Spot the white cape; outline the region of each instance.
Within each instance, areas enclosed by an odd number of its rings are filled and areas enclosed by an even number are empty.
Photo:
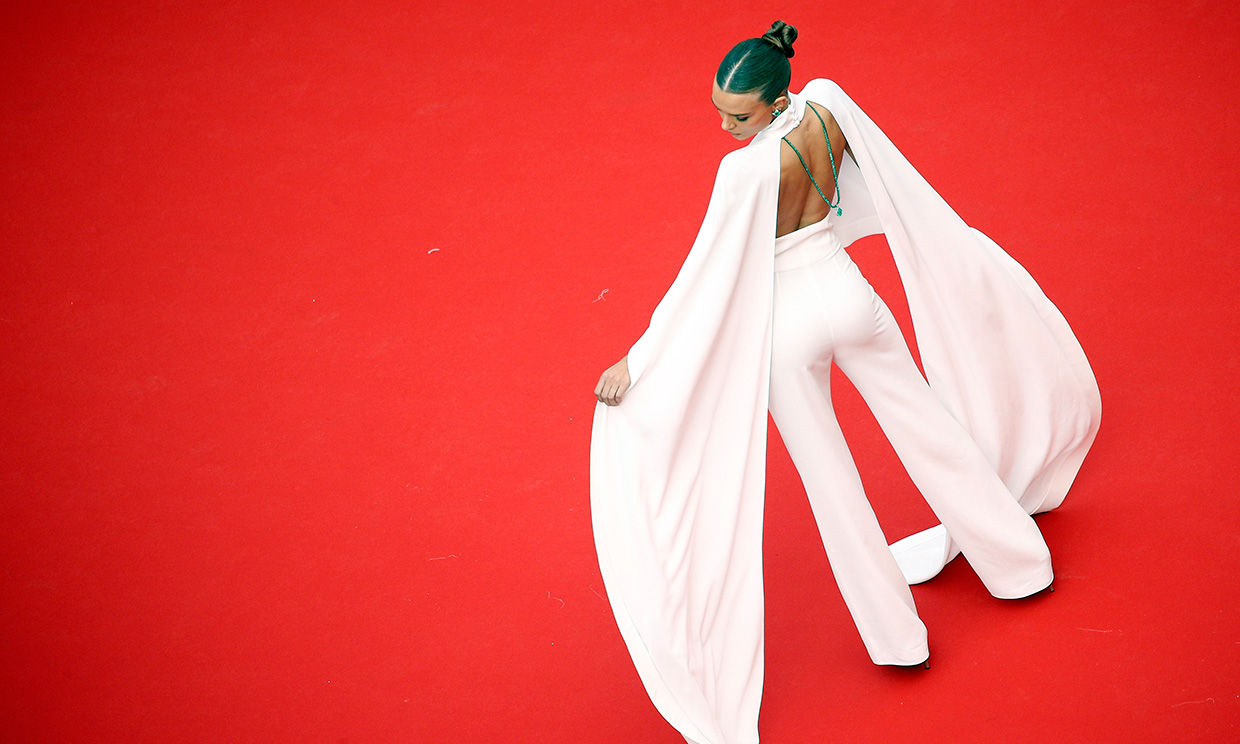
[[[1025,270],[990,239],[966,225],[849,97],[831,80],[814,80],[793,98],[793,109],[721,162],[703,225],[673,285],[653,313],[650,326],[628,353],[631,387],[618,407],[596,406],[591,445],[591,509],[600,568],[619,627],[641,678],[658,711],[689,740],[701,744],[756,743],[763,660],[762,528],[780,137],[797,124],[807,99],[827,107],[841,127],[855,159],[840,157],[841,216],[831,218],[842,244],[884,232],[904,284],[923,365],[932,390],[981,447],[1014,496],[1030,514],[1059,506],[1097,432],[1101,407],[1098,389],[1085,355],[1065,320]],[[956,553],[941,525],[892,546],[910,581],[929,579]]]

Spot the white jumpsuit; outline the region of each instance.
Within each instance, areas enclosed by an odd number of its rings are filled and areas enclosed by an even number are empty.
[[[778,426],[806,485],[839,585],[875,662],[914,665],[927,656],[925,633],[892,550],[920,577],[930,576],[959,546],[993,595],[1010,598],[1035,592],[1051,581],[1049,556],[1029,513],[1053,509],[1062,501],[1097,431],[1101,401],[1088,361],[1063,317],[1019,264],[954,212],[859,107],[832,81],[814,80],[792,98],[790,110],[721,162],[702,225],[680,271],[627,356],[632,384],[620,406],[597,405],[591,437],[591,514],[601,573],[619,630],[654,706],[687,740],[699,744],[757,744],[764,661],[762,536],[768,409]],[[908,563],[908,552],[886,547],[830,408],[827,372],[833,359],[860,389],[918,487],[945,525],[914,536],[914,546],[931,545],[928,563]],[[843,215],[776,240],[781,137],[795,127],[808,100],[832,112],[855,158],[841,158],[838,182]],[[912,361],[896,324],[839,245],[884,233],[905,288],[929,387]]]
[[[1023,597],[1046,587],[1052,580],[1050,554],[1036,525],[1013,498],[971,437],[941,405],[916,367],[893,315],[850,259],[827,219],[776,239],[773,342],[769,408],[804,484],[838,585],[873,661],[879,664],[917,664],[928,656],[926,629],[917,616],[912,595],[880,529],[836,419],[830,397],[830,368],[833,360],[862,394],[916,485],[992,594],[1005,598]]]

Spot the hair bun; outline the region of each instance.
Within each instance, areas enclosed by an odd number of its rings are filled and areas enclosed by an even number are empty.
[[[797,37],[797,28],[778,20],[773,23],[771,27],[761,38],[775,46],[784,55],[789,58],[794,56],[793,44]]]

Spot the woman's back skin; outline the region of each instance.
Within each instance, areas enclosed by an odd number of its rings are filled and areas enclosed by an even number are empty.
[[[787,134],[787,138],[800,154],[811,171],[823,195],[835,202],[835,181],[822,125],[809,107],[821,116],[831,140],[831,153],[834,157],[836,171],[840,168],[847,144],[843,134],[831,113],[820,105],[806,101],[807,109],[797,127]],[[788,144],[781,142],[781,174],[776,227],[776,235],[781,236],[818,222],[828,216],[829,209],[809,178],[796,153]]]

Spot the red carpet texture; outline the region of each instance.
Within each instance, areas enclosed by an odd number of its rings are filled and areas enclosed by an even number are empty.
[[[992,600],[963,561],[914,593],[930,632],[934,669],[914,672],[871,666],[835,588],[795,472],[773,431],[766,526],[768,656],[763,742],[1226,742],[1240,740],[1240,501],[1237,497],[1238,310],[1240,8],[1234,2],[904,2],[744,4],[658,3],[152,2],[8,3],[0,13],[0,698],[1,738],[16,742],[598,742],[680,742],[646,700],[603,597],[588,520],[587,453],[594,381],[638,336],[693,240],[719,158],[733,147],[709,101],[710,78],[726,49],[780,18],[800,27],[793,88],[817,76],[839,81],[959,212],[1025,264],[1077,330],[1104,393],[1103,429],[1064,507],[1038,519],[1056,558],[1056,593],[1021,602]],[[839,413],[890,538],[927,526],[930,517],[855,393],[843,392]],[[880,238],[852,250],[880,292],[898,309],[901,294]]]

